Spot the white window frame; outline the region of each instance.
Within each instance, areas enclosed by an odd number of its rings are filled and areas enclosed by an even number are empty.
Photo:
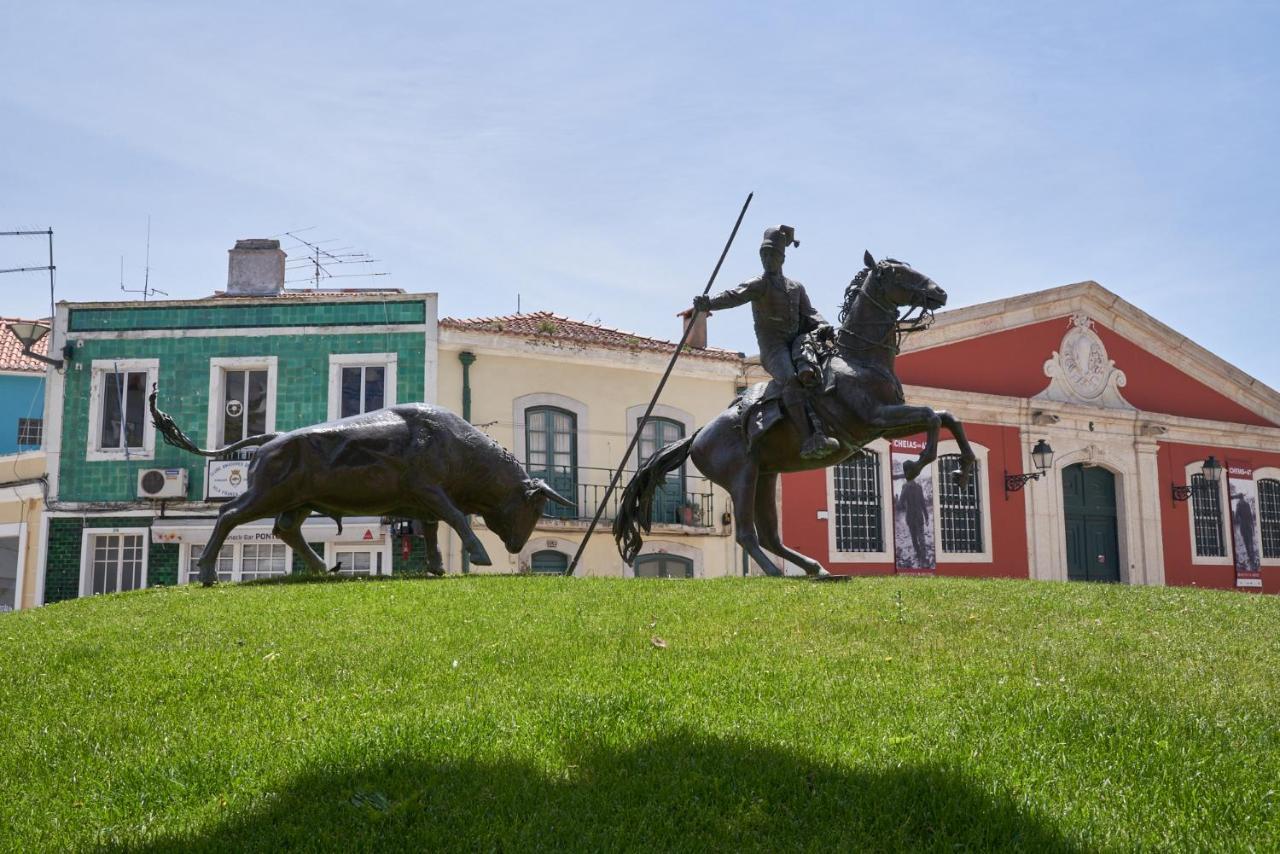
[[[22,610],[22,600],[24,592],[24,579],[26,567],[26,556],[28,529],[28,522],[18,522],[14,523],[0,523],[0,538],[17,537],[17,560],[13,611]]]
[[[251,542],[224,542],[223,548],[232,548],[232,574],[231,583],[238,583],[242,582],[243,562],[243,545],[283,545],[285,549],[285,577],[293,572],[293,550],[277,538],[270,539]],[[183,543],[180,553],[179,572],[179,584],[199,583],[199,578],[191,573],[190,568],[196,547],[202,551],[207,541]]]
[[[154,460],[155,440],[155,429],[150,417],[144,414],[143,448],[100,448],[101,438],[102,396],[104,392],[105,376],[110,373],[146,372],[147,378],[144,390],[144,400],[158,380],[159,359],[96,359],[91,362],[91,374],[86,461],[127,460]]]
[[[894,563],[892,522],[893,518],[890,447],[888,440],[878,439],[866,444],[865,449],[880,454],[881,528],[882,550],[875,552],[843,552],[837,550],[836,506],[834,484],[834,467],[830,466],[825,470],[828,544],[828,561],[832,563]]]
[[[148,585],[148,569],[150,545],[150,527],[125,527],[121,528],[86,528],[82,531],[79,597],[92,596],[92,565],[93,553],[92,542],[94,537],[117,535],[139,535],[142,539],[142,562],[140,583],[136,589],[146,589]]]
[[[969,442],[978,463],[978,485],[983,537],[983,552],[944,552],[941,529],[940,478],[945,474],[939,471],[936,461],[930,464],[934,475],[933,504],[936,563],[992,563],[993,557],[990,487],[990,472],[988,467],[989,451],[985,446]],[[961,453],[958,444],[953,439],[938,442],[937,456]]]
[[[1225,556],[1200,556],[1197,551],[1195,536],[1194,495],[1189,495],[1184,503],[1188,526],[1191,563],[1197,565],[1234,566],[1234,545],[1230,522],[1227,486],[1227,473],[1224,466],[1216,485],[1219,495],[1219,524],[1220,532],[1225,548]],[[1203,460],[1196,460],[1185,465],[1183,483],[1190,487],[1192,474],[1202,474]]]
[[[370,544],[361,540],[347,541],[325,541],[324,546],[324,559],[326,566],[331,568],[337,564],[337,555],[338,551],[355,552],[364,552],[381,554],[382,572],[373,571],[369,577],[390,577],[393,573],[392,561],[393,559],[391,537],[388,533],[381,544]],[[349,576],[353,574],[344,568],[338,574]]]
[[[210,359],[210,390],[206,438],[210,447],[219,448],[226,445],[221,434],[224,413],[222,400],[225,394],[225,371],[266,370],[268,374],[266,423],[265,432],[275,432],[277,385],[277,356],[260,356],[255,357],[215,357]]]
[[[327,416],[330,421],[341,417],[341,381],[342,369],[349,368],[381,367],[385,368],[384,381],[384,408],[396,404],[398,353],[364,353],[362,354],[330,354],[329,360],[328,403]]]
[[[1255,469],[1253,475],[1255,482],[1264,479],[1271,479],[1280,480],[1280,468],[1268,466]],[[1280,558],[1270,558],[1264,557],[1260,554],[1260,561],[1262,566],[1280,566]],[[1261,515],[1259,511],[1255,519],[1255,527],[1258,538],[1259,548],[1261,544]],[[1224,470],[1224,479],[1227,474]]]

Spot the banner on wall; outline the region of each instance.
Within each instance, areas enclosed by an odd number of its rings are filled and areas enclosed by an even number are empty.
[[[1258,521],[1258,496],[1251,463],[1227,459],[1228,497],[1236,579],[1236,586],[1244,588],[1261,588],[1261,550]]]
[[[936,558],[933,519],[933,466],[927,466],[912,482],[905,479],[904,464],[917,458],[924,446],[924,441],[913,439],[898,439],[891,442],[891,464],[894,514],[893,519],[895,565],[899,573],[932,573],[936,568]]]

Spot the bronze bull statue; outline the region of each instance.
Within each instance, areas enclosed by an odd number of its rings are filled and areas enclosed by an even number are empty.
[[[310,570],[323,571],[326,565],[301,535],[302,523],[313,513],[331,517],[340,525],[343,516],[368,515],[411,518],[422,523],[427,542],[428,571],[440,575],[444,568],[436,538],[440,520],[456,530],[472,564],[490,566],[492,561],[466,519],[477,513],[511,553],[518,553],[530,537],[548,499],[570,507],[575,506],[541,480],[530,478],[515,457],[495,441],[447,409],[420,403],[399,405],[291,431],[255,435],[218,450],[200,449],[157,404],[154,389],[148,398],[153,422],[166,442],[189,452],[213,458],[250,446],[260,447],[249,466],[247,490],[223,506],[198,563],[201,583],[208,587],[216,581],[216,557],[229,533],[239,525],[274,516],[273,534],[303,556]]]

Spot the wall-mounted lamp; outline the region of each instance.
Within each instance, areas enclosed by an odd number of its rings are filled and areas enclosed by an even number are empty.
[[[1008,501],[1010,492],[1021,491],[1027,482],[1038,479],[1052,467],[1054,451],[1045,439],[1040,439],[1032,450],[1032,459],[1037,471],[1032,473],[1010,474],[1005,470],[1005,497]]]
[[[52,366],[56,369],[61,370],[65,363],[64,359],[54,359],[39,353],[33,352],[32,348],[51,331],[50,327],[40,323],[25,321],[7,322],[8,329],[23,346],[23,355]],[[70,344],[63,348],[63,354],[66,359],[70,359],[74,352]]]
[[[1204,462],[1201,469],[1202,475],[1207,482],[1216,485],[1220,479],[1222,472],[1222,466],[1212,454]],[[1171,484],[1172,501],[1176,502],[1188,500],[1192,493],[1192,485]]]

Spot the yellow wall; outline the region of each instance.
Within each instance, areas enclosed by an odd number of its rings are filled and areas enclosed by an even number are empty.
[[[19,555],[19,591],[20,601],[16,603],[18,609],[36,607],[37,581],[44,500],[42,489],[38,482],[15,487],[13,484],[36,479],[46,474],[46,459],[42,452],[0,456],[0,525],[7,531],[13,526],[25,526],[25,537],[20,537],[22,551]]]
[[[457,355],[466,349],[477,357],[470,369],[473,422],[518,456],[524,439],[515,400],[529,394],[556,394],[571,397],[585,407],[585,417],[579,416],[578,455],[582,481],[607,484],[607,474],[586,469],[616,469],[630,438],[628,408],[639,407],[640,413],[653,395],[669,356],[661,354],[561,346],[526,341],[518,338],[441,329],[438,404],[462,412],[462,367]],[[658,403],[691,415],[696,430],[730,404],[740,379],[738,363],[682,356]],[[659,549],[694,559],[698,576],[709,577],[741,573],[740,552],[732,536],[732,525],[722,525],[720,516],[731,507],[726,493],[714,487],[712,533],[676,525],[655,525],[644,550]],[[574,520],[544,520],[520,556],[509,555],[498,540],[478,525],[476,529],[495,564],[490,571],[513,572],[527,568],[529,554],[543,547],[574,554],[588,525]],[[627,575],[606,521],[600,522],[578,567],[578,574],[618,576]],[[458,537],[441,526],[441,549],[448,545],[447,567],[454,572],[461,566]],[[700,475],[690,463],[688,476]],[[635,451],[627,469],[636,467]]]

